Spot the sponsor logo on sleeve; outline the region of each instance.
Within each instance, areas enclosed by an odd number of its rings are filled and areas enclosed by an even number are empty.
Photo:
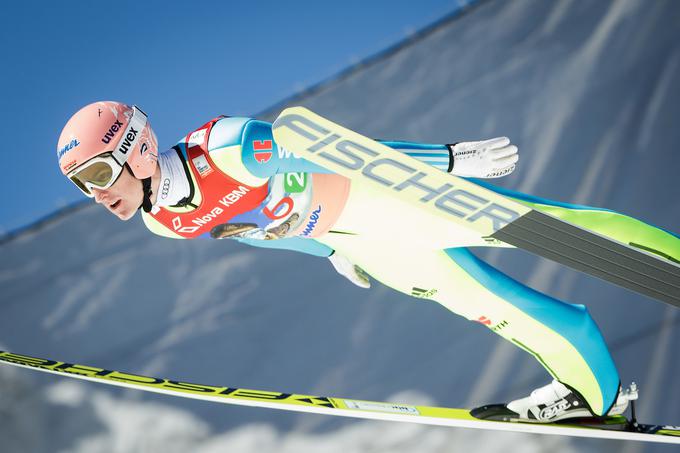
[[[298,157],[294,155],[290,150],[285,149],[281,146],[279,146],[278,149],[278,157],[281,159],[298,159]]]
[[[254,152],[254,157],[257,162],[261,164],[267,163],[271,160],[273,153],[273,144],[272,140],[253,140],[252,144]]]

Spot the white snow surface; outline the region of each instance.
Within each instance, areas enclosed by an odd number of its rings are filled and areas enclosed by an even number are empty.
[[[548,375],[532,358],[478,326],[452,314],[439,305],[401,295],[374,282],[371,290],[361,290],[335,274],[327,260],[288,252],[254,249],[229,241],[174,241],[149,235],[138,218],[123,224],[97,206],[91,206],[0,244],[0,350],[200,383],[363,399],[459,407],[514,399],[549,381]],[[507,135],[520,146],[521,160],[516,172],[498,184],[557,200],[609,207],[674,231],[680,231],[680,203],[675,186],[680,160],[680,110],[680,1],[567,1],[487,1],[408,46],[313,93],[292,100],[372,137],[432,142],[449,142]],[[207,403],[97,385],[0,365],[0,435],[2,452],[403,452],[512,451],[671,451],[659,446],[373,422]],[[514,277],[564,300],[586,304],[604,332],[625,384],[635,379],[642,392],[637,414],[644,422],[680,423],[679,317],[677,310],[520,251],[497,250],[480,253]]]

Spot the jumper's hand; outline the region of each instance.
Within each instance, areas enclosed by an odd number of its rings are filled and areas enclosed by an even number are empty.
[[[452,153],[453,159],[453,168],[451,173],[458,176],[489,178],[497,178],[512,173],[519,158],[517,146],[510,144],[510,140],[506,137],[499,137],[488,140],[472,142],[462,142],[448,146]]]
[[[345,277],[357,286],[364,288],[370,288],[370,282],[368,274],[358,266],[349,261],[349,259],[335,252],[328,257],[328,258],[337,272]]]

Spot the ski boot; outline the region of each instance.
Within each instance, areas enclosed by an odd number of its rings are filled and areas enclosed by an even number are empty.
[[[567,419],[586,418],[602,418],[593,414],[584,398],[576,392],[554,379],[550,384],[532,391],[529,396],[515,400],[507,404],[500,404],[486,405],[472,410],[470,415],[482,419],[504,421],[515,421],[539,423],[551,423]],[[627,409],[629,402],[638,398],[636,383],[633,383],[629,389],[624,392],[620,386],[616,401],[604,417],[620,415]]]

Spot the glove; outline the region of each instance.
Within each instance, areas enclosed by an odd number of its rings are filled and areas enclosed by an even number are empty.
[[[455,144],[447,145],[452,154],[453,162],[451,173],[458,176],[486,178],[498,178],[509,174],[515,169],[515,165],[519,159],[517,146],[510,144],[510,140],[506,137],[499,137],[488,140],[473,142],[462,142]]]
[[[368,274],[358,266],[350,262],[348,258],[335,252],[333,252],[328,258],[337,272],[345,277],[356,285],[362,288],[370,288],[370,282]]]

